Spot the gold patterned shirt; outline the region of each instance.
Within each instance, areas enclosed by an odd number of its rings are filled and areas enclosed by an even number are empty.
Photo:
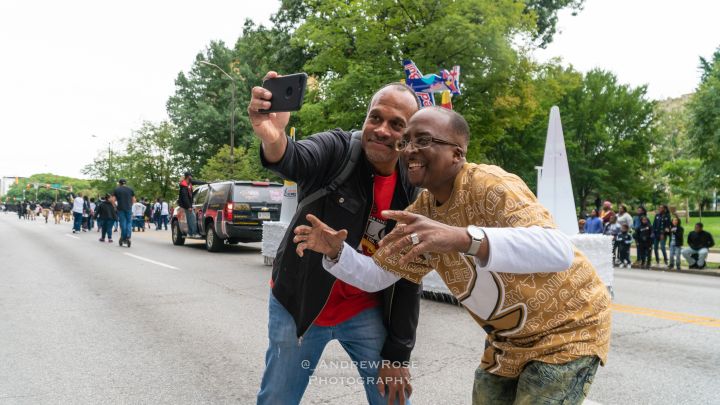
[[[566,271],[547,273],[534,273],[512,269],[505,271],[486,271],[477,267],[474,261],[460,253],[431,254],[429,260],[421,258],[405,266],[398,265],[399,255],[389,255],[387,248],[381,248],[372,258],[378,266],[399,276],[417,283],[429,272],[435,269],[451,291],[487,333],[487,342],[481,364],[489,373],[516,378],[529,361],[539,361],[552,364],[562,364],[584,356],[598,356],[604,364],[607,359],[610,334],[610,301],[608,292],[589,261],[581,252],[574,248],[572,264]],[[448,201],[438,206],[433,196],[426,189],[407,210],[453,226],[475,225],[485,228],[532,227],[555,228],[554,220],[520,178],[495,166],[466,163],[455,179],[452,193]],[[522,257],[522,252],[517,253],[529,268],[533,266],[533,257]],[[490,251],[493,242],[489,236]]]

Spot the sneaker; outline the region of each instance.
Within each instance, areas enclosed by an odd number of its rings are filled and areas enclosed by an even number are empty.
[[[698,269],[698,268],[697,264],[693,264],[689,266],[689,269]]]
[[[701,270],[705,268],[706,266],[706,264],[703,264],[703,265],[696,267],[700,270]]]
[[[105,242],[105,239],[104,238],[100,238],[99,241],[100,242]]]
[[[124,242],[126,242],[128,248],[131,247],[131,241],[132,240],[128,239]]]
[[[113,240],[112,239],[108,239],[108,243],[113,243]]]
[[[120,246],[122,247],[124,243],[124,241],[125,240],[121,239],[119,241],[119,246]]]

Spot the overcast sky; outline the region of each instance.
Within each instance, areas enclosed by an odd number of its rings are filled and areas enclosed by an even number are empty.
[[[212,40],[222,40],[233,46],[246,17],[265,24],[278,6],[278,1],[148,1],[130,0],[112,3],[95,1],[37,1],[3,0],[0,4],[0,49],[3,53],[0,69],[0,176],[28,176],[41,171],[82,178],[81,169],[111,142],[130,135],[144,120],[159,121],[167,118],[165,103],[174,90],[174,80],[179,72],[188,70],[197,54]],[[583,72],[597,66],[615,72],[621,81],[635,86],[648,83],[651,98],[675,97],[693,91],[698,82],[698,56],[709,57],[720,43],[719,2],[711,0],[662,1],[658,0],[586,0],[585,9],[576,17],[562,12],[555,41],[546,49],[535,53],[540,61],[557,55]]]

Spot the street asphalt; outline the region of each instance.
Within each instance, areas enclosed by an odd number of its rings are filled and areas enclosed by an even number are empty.
[[[233,246],[221,253],[208,253],[200,241],[190,241],[183,247],[172,246],[169,232],[152,230],[134,234],[132,249],[99,242],[97,232],[71,234],[69,224],[19,221],[16,215],[0,215],[0,404],[35,404],[56,403],[79,404],[118,403],[180,404],[203,403],[253,403],[262,375],[267,338],[267,308],[270,267],[264,266],[259,244]],[[700,275],[617,269],[611,350],[607,366],[599,369],[587,403],[616,404],[720,404],[717,381],[720,374],[720,278]],[[469,404],[474,372],[482,354],[484,333],[461,308],[447,304],[423,300],[416,348],[413,353],[413,404]],[[309,386],[302,404],[364,404],[363,388],[352,380],[357,374],[347,366],[348,357],[335,341],[323,353],[324,366],[317,370],[318,379]]]

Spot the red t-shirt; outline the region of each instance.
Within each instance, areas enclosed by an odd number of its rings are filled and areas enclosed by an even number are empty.
[[[347,320],[364,310],[377,306],[380,302],[379,293],[369,293],[354,287],[340,280],[336,280],[331,291],[326,304],[314,323],[320,326],[334,326]],[[385,236],[386,219],[381,215],[382,211],[390,208],[393,195],[397,180],[397,172],[385,177],[374,175],[374,199],[364,235],[361,242],[361,248],[364,255],[371,256],[376,252],[380,239]]]

